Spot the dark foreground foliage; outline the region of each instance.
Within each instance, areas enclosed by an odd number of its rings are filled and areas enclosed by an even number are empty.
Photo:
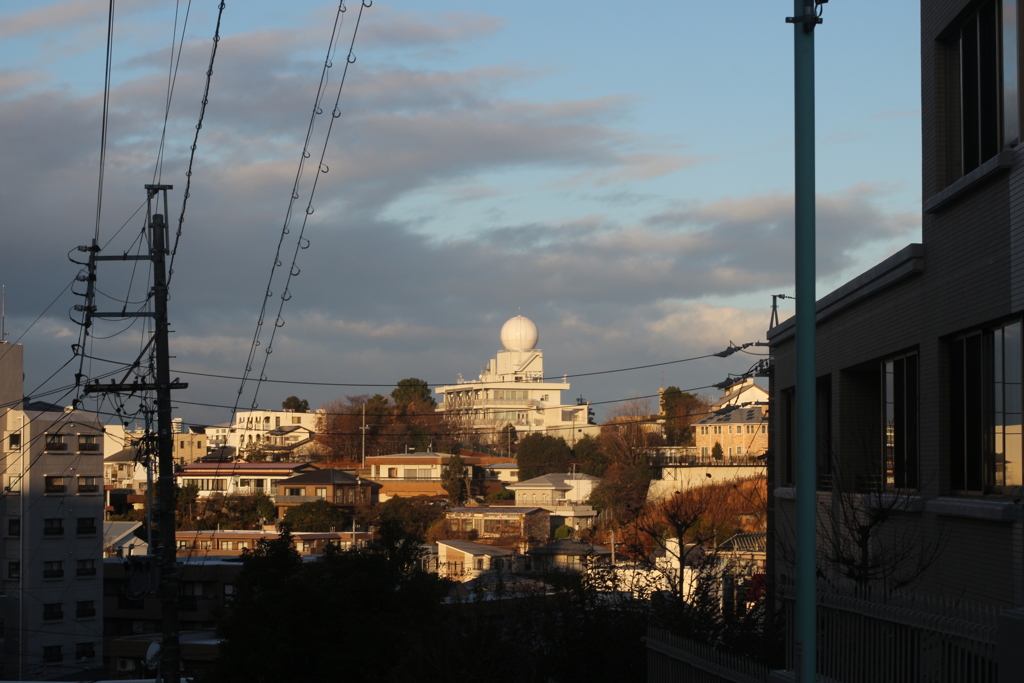
[[[418,570],[416,540],[395,529],[385,529],[381,543],[355,551],[329,550],[319,561],[302,561],[286,533],[245,556],[245,567],[236,584],[234,603],[221,623],[222,648],[217,670],[203,681],[274,683],[315,680],[410,683],[423,681],[513,683],[552,681],[563,683],[639,682],[646,680],[646,651],[643,638],[651,622],[725,649],[752,654],[764,641],[758,636],[760,619],[750,614],[723,620],[710,603],[689,608],[676,600],[637,600],[595,575],[554,574],[528,581],[482,582],[457,598],[447,597],[454,584]]]

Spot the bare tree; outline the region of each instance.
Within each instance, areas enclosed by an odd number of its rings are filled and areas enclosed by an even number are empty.
[[[652,413],[649,400],[631,399],[610,410],[606,421],[601,430],[601,443],[611,461],[630,466],[647,461],[649,456],[656,448],[664,443],[657,415]]]

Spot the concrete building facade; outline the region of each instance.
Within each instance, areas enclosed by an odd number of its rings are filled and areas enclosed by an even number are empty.
[[[476,380],[459,380],[456,384],[438,387],[435,391],[442,396],[437,409],[451,419],[458,420],[470,430],[496,435],[512,425],[518,435],[537,432],[564,438],[570,445],[587,434],[595,435],[600,431],[596,425],[588,425],[588,405],[564,404],[562,394],[570,390],[570,383],[563,378],[562,382],[547,381],[545,377],[543,352],[535,347],[539,339],[537,327],[530,319],[520,315],[509,320],[503,325],[500,336],[503,347],[488,364]]]
[[[23,346],[0,342],[0,464],[4,489],[0,501],[3,557],[0,571],[5,597],[0,603],[0,617],[3,629],[1,678],[12,680],[67,676],[98,666],[102,659],[102,584],[101,567],[103,548],[103,425],[96,414],[30,401],[23,397]]]

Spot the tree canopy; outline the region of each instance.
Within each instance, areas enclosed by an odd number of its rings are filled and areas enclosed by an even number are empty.
[[[304,399],[300,399],[296,396],[292,395],[285,399],[282,403],[282,408],[285,410],[290,410],[296,412],[305,413],[309,411],[309,402]]]
[[[447,466],[442,474],[442,486],[448,494],[448,501],[453,506],[461,506],[467,501],[470,494],[468,480],[469,472],[460,455],[456,454],[450,457]]]
[[[418,408],[427,407],[431,409],[436,408],[436,402],[433,398],[428,383],[424,380],[416,378],[407,378],[399,381],[395,389],[391,392],[391,396],[399,410],[405,411],[412,407]]]
[[[572,450],[563,438],[537,433],[530,433],[520,439],[517,449],[517,460],[519,467],[519,481],[523,481],[547,474],[568,472],[572,461]]]
[[[670,386],[663,391],[661,398],[661,411],[664,422],[666,445],[673,446],[688,446],[694,443],[694,434],[693,423],[701,419],[707,415],[710,404],[709,399],[694,393],[684,392],[674,386]]]
[[[326,532],[332,529],[341,531],[351,522],[351,518],[345,514],[342,510],[325,500],[318,500],[312,502],[302,503],[287,510],[282,521],[293,532]]]

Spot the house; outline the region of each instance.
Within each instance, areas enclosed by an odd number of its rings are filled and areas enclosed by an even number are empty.
[[[200,499],[215,494],[252,495],[259,492],[271,496],[276,492],[278,482],[300,473],[316,470],[316,466],[309,463],[265,462],[248,463],[244,462],[198,462],[183,466],[174,475],[179,486],[197,486]]]
[[[444,498],[447,494],[442,485],[442,477],[452,456],[445,453],[415,452],[411,453],[370,456],[366,457],[366,465],[369,470],[369,478],[383,485],[380,491],[381,502],[393,497],[435,496]],[[460,457],[470,473],[470,489],[473,494],[483,493],[485,486],[485,474],[481,466],[496,461],[514,462],[514,460],[502,458],[487,458],[483,456],[468,455]]]
[[[456,507],[446,513],[450,532],[467,536],[467,540],[479,540],[495,545],[518,548],[524,551],[534,546],[547,541],[550,537],[550,513],[544,508],[512,506],[490,507]]]
[[[278,519],[283,518],[288,508],[320,500],[325,500],[352,513],[358,507],[364,508],[377,503],[382,485],[367,479],[359,477],[349,471],[337,469],[318,469],[298,474],[278,482],[274,501],[277,508]]]
[[[909,245],[817,301],[816,432],[817,505],[819,512],[819,612],[835,592],[888,595],[903,584],[934,605],[969,602],[1000,617],[985,624],[996,644],[949,640],[919,624],[914,638],[928,639],[934,652],[970,648],[976,671],[999,668],[1000,680],[1010,680],[1024,668],[1024,552],[1024,517],[1021,505],[1024,476],[1021,423],[1024,352],[1024,213],[1024,150],[1020,143],[1020,24],[1015,2],[953,0],[921,3],[922,243]],[[795,433],[804,426],[795,415],[795,321],[791,318],[768,331],[774,365],[771,418],[775,437],[769,486],[774,502],[774,578],[783,601],[792,597],[795,502]],[[942,673],[942,663],[924,650],[909,648],[900,654],[904,669],[917,671],[917,681]],[[836,631],[821,636],[846,643],[847,661],[883,656],[862,641]],[[819,649],[819,671],[838,680],[850,675],[838,654]],[[881,630],[883,606],[869,599],[857,614]],[[831,610],[818,619],[836,629],[849,622]],[[899,618],[910,624],[910,611]]]
[[[443,540],[437,542],[437,572],[440,577],[463,582],[474,580],[486,574],[506,575],[524,571],[526,567],[526,558],[517,552],[500,547],[467,541],[453,540]]]
[[[247,550],[254,550],[260,541],[269,541],[278,539],[280,535],[276,527],[269,525],[260,530],[179,530],[176,535],[178,557],[239,557]],[[336,530],[323,532],[292,532],[291,536],[296,550],[303,556],[314,556],[322,554],[327,546],[332,545],[343,550],[362,547],[372,540],[372,534],[365,531]]]
[[[0,341],[0,406],[0,465],[5,493],[0,498],[2,561],[0,571],[4,597],[0,602],[0,624],[4,645],[0,653],[4,678],[35,679],[57,676],[76,676],[98,665],[102,658],[102,582],[99,572],[103,547],[103,468],[104,426],[97,414],[24,399],[23,346]]]
[[[738,464],[753,463],[763,456],[768,448],[768,404],[728,404],[695,423],[695,439],[698,458],[705,461],[716,460]]]
[[[210,445],[203,426],[186,426],[181,418],[173,418],[172,456],[175,464],[180,465],[194,462],[205,456]],[[142,446],[143,441],[148,433],[137,423],[131,431],[116,422],[105,426],[105,448],[104,453],[105,459],[122,450],[136,450]]]
[[[551,523],[554,528],[567,525],[575,529],[589,528],[598,514],[587,502],[596,487],[603,481],[599,478],[582,473],[552,473],[514,484],[508,485],[507,489],[514,491],[516,506],[539,506],[551,512]]]
[[[227,427],[227,433],[222,433],[223,425],[217,425],[213,436],[217,445],[229,447],[242,454],[254,447],[263,448],[269,445],[292,445],[311,437],[318,428],[322,415],[322,411],[300,413],[295,411],[251,410],[237,412],[234,423]],[[286,427],[301,427],[302,431],[291,433],[274,432]]]
[[[571,390],[568,381],[554,382],[545,380],[543,352],[536,347],[539,337],[536,325],[529,318],[519,315],[505,322],[499,335],[503,347],[475,380],[459,380],[456,384],[438,387],[436,391],[441,397],[437,410],[451,420],[456,420],[467,428],[488,435],[495,446],[504,450],[507,446],[500,443],[499,435],[512,427],[517,435],[538,432],[562,438],[571,444],[586,435],[596,435],[599,431],[598,426],[588,424],[588,405],[563,404],[562,393]]]
[[[559,539],[547,544],[530,549],[527,553],[532,560],[532,567],[533,571],[558,570],[579,572],[597,565],[610,565],[612,553],[610,549],[590,543],[583,542],[570,539]]]

